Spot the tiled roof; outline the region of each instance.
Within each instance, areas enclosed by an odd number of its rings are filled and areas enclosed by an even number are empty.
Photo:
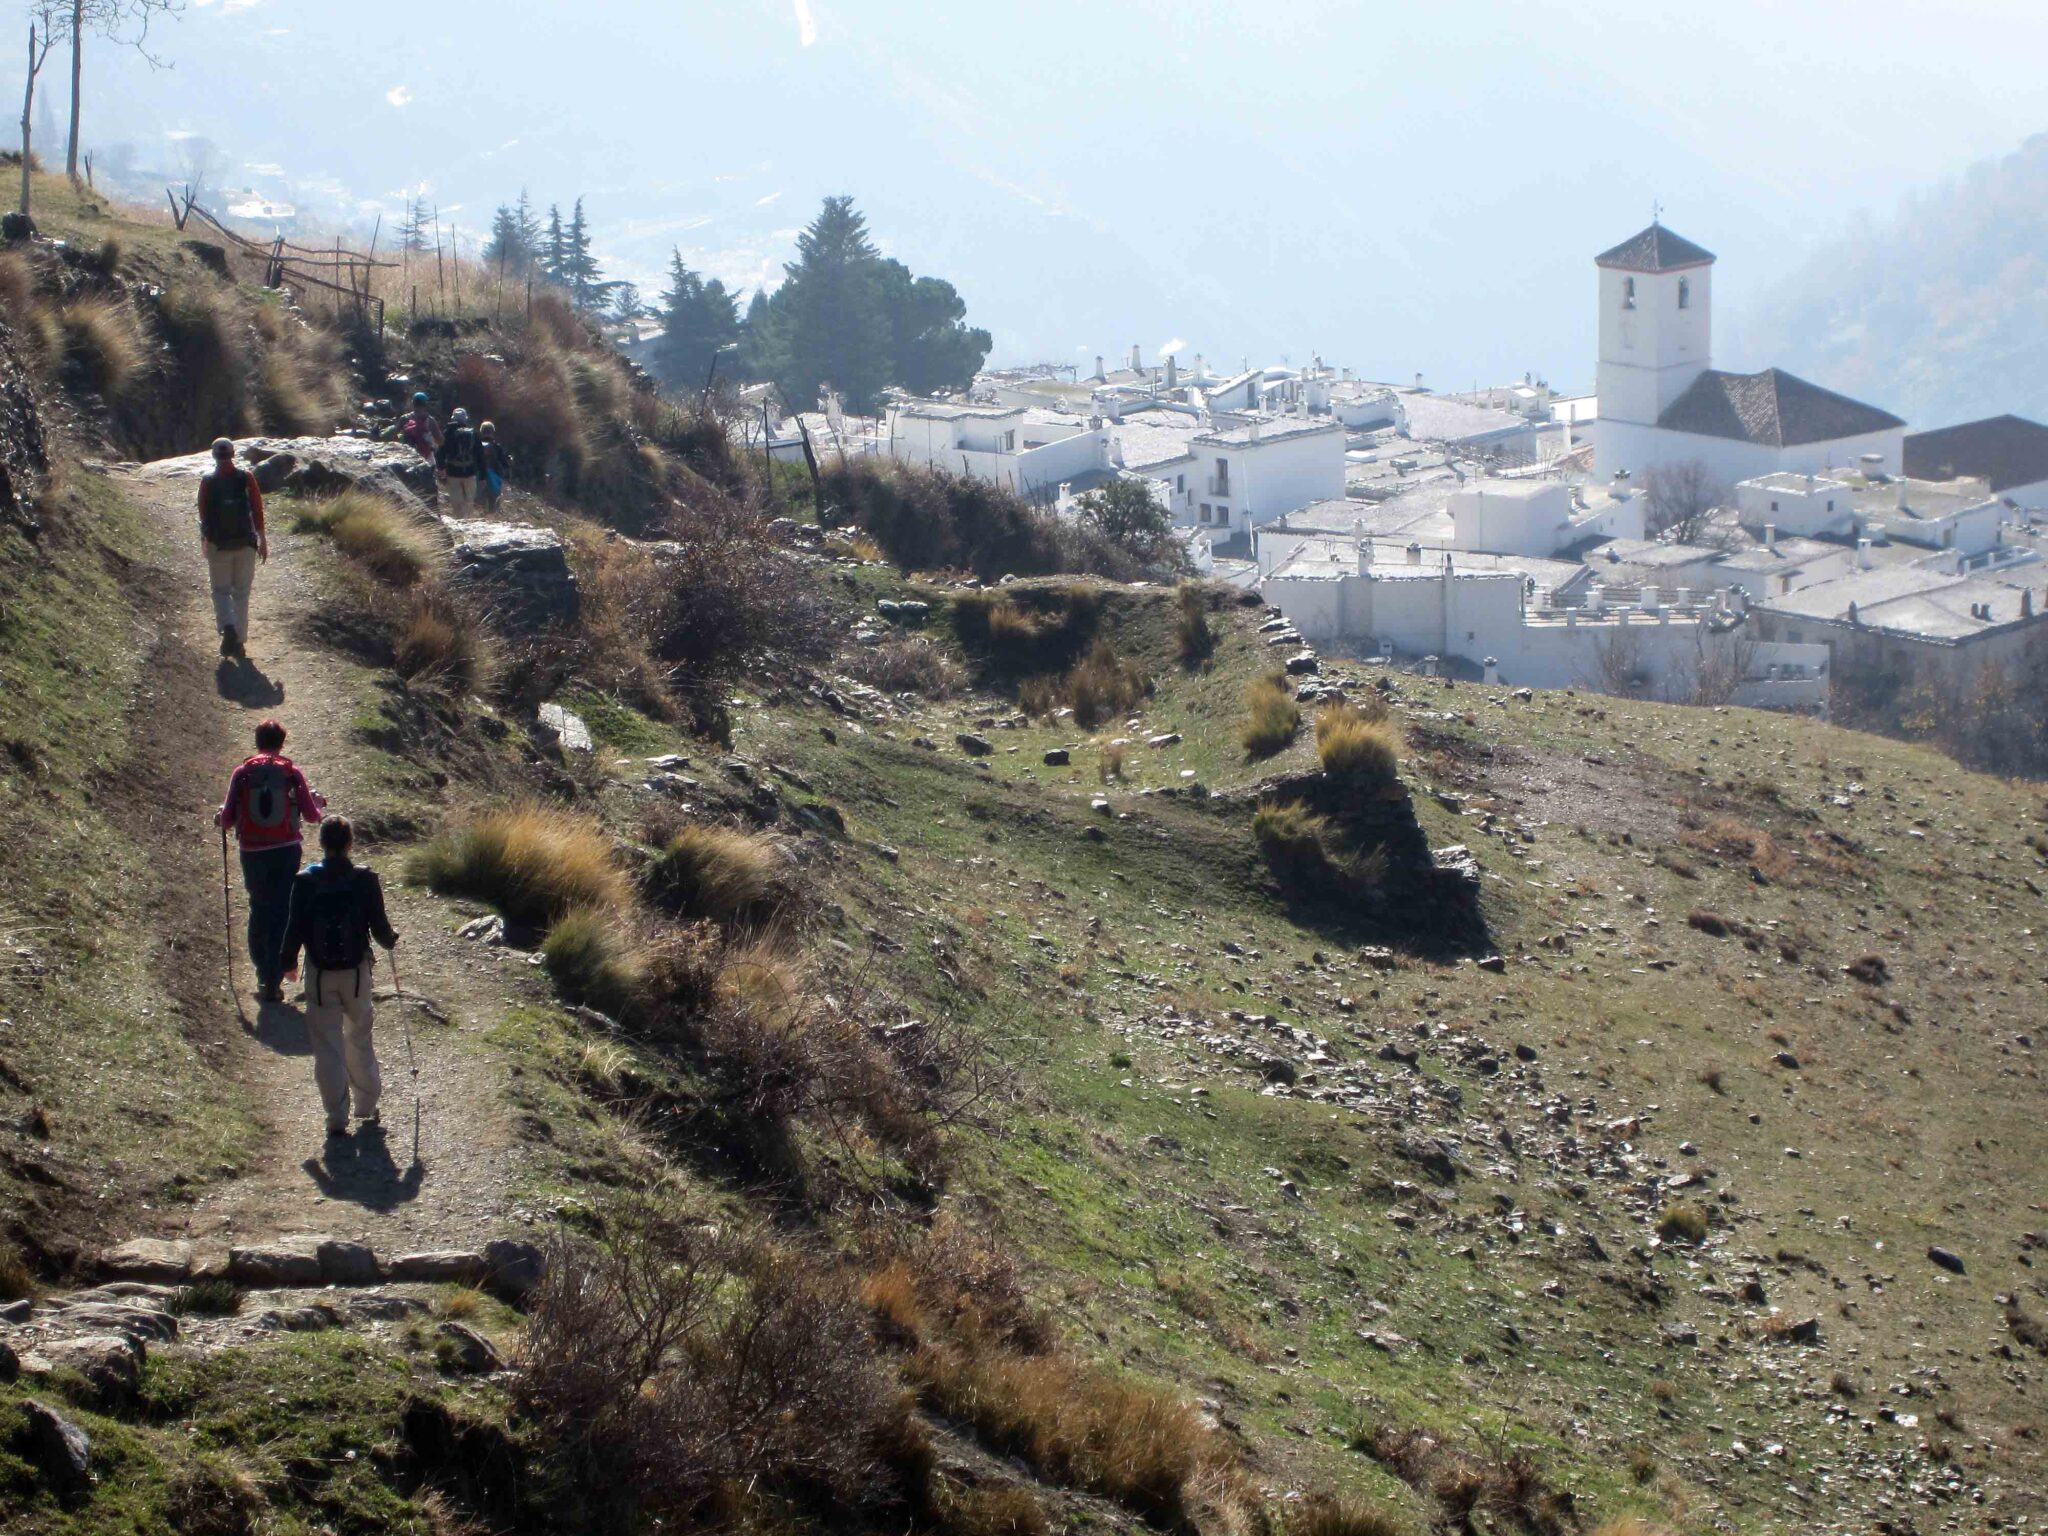
[[[1661,272],[1710,263],[1716,259],[1712,253],[1654,222],[1629,239],[1600,254],[1596,259],[1597,265],[1643,272]]]
[[[1938,481],[1967,475],[1987,478],[1992,492],[2048,480],[2048,426],[2009,414],[1906,436],[1904,440],[1903,471],[1909,477]]]
[[[1657,425],[1664,429],[1780,447],[1835,440],[1903,426],[1901,418],[1772,368],[1756,374],[1736,374],[1710,369],[1702,373],[1659,417]]]

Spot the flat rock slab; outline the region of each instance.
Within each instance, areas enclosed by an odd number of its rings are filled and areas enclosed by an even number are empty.
[[[459,1322],[445,1320],[438,1329],[437,1355],[443,1357],[452,1369],[470,1374],[494,1371],[502,1368],[503,1362],[494,1347],[481,1334]]]
[[[554,701],[540,705],[537,714],[538,722],[542,730],[552,736],[564,751],[589,754],[594,750],[594,742],[587,724],[579,715]]]
[[[500,1238],[486,1244],[483,1257],[488,1268],[488,1284],[495,1293],[509,1301],[522,1300],[539,1282],[545,1269],[545,1256],[537,1244]]]
[[[396,1281],[460,1283],[474,1283],[486,1273],[488,1266],[484,1255],[471,1251],[450,1250],[418,1252],[396,1256],[389,1263],[389,1276]]]
[[[108,1249],[99,1256],[98,1265],[99,1272],[114,1278],[155,1283],[178,1284],[190,1278],[193,1261],[193,1246],[187,1241],[137,1238]]]
[[[53,1311],[52,1317],[67,1327],[86,1329],[104,1333],[115,1333],[136,1339],[169,1342],[177,1338],[179,1331],[178,1319],[167,1312],[147,1305],[123,1305],[115,1303],[91,1303],[83,1305],[68,1305]]]
[[[352,1241],[329,1239],[316,1244],[315,1254],[321,1280],[327,1284],[350,1285],[375,1284],[381,1277],[381,1269],[375,1253],[367,1245]]]
[[[456,582],[478,589],[499,613],[538,624],[574,619],[580,613],[580,592],[566,556],[564,540],[552,530],[532,525],[443,517],[442,522],[454,544],[453,559]]]
[[[323,1280],[317,1239],[280,1244],[232,1248],[229,1257],[229,1277],[240,1284],[265,1287],[319,1284]]]
[[[424,502],[436,496],[434,469],[421,456],[403,444],[346,436],[242,439],[238,443],[239,460],[254,469],[265,492],[285,490],[315,494],[365,485],[407,501]],[[198,478],[212,469],[212,454],[208,451],[152,462],[135,471],[140,479],[161,481]]]

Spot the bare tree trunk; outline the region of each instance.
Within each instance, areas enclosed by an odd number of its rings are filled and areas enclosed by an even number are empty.
[[[29,65],[24,93],[24,103],[20,122],[21,134],[21,187],[18,211],[26,218],[31,212],[31,117],[36,71],[36,27],[32,22],[29,32]]]
[[[69,134],[67,150],[67,175],[75,188],[79,181],[79,157],[81,112],[82,36],[85,0],[72,0],[71,15],[71,88]]]

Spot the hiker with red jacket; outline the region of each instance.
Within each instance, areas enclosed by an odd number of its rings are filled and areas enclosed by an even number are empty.
[[[399,436],[426,460],[433,462],[443,443],[443,432],[439,422],[430,409],[430,396],[424,391],[416,391],[412,397],[413,410],[401,419],[398,429]]]
[[[249,601],[257,565],[268,560],[268,548],[261,492],[254,474],[233,464],[235,444],[224,436],[213,443],[214,468],[202,476],[197,495],[202,552],[207,560],[222,657],[244,657],[249,625]]]
[[[372,937],[389,952],[400,938],[389,922],[377,873],[351,863],[353,829],[345,817],[335,816],[321,823],[319,837],[323,858],[297,875],[290,888],[289,915],[280,955],[284,979],[296,978],[302,949],[306,958],[305,1002],[317,1086],[325,1111],[329,1137],[346,1135],[352,1099],[364,1133],[376,1134],[381,1078],[372,1036],[374,1018]]]
[[[284,941],[292,884],[301,864],[301,823],[322,821],[324,802],[314,793],[300,769],[282,753],[287,733],[281,723],[269,718],[255,730],[256,752],[235,769],[215,821],[224,833],[231,827],[236,834],[248,907],[247,943],[258,984],[260,1003],[282,1003],[280,952]]]

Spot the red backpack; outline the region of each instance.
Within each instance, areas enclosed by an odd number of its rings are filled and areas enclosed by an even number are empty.
[[[244,847],[290,842],[298,833],[301,817],[295,787],[296,771],[288,758],[261,757],[248,760],[240,771],[241,790],[235,807],[237,837]]]

